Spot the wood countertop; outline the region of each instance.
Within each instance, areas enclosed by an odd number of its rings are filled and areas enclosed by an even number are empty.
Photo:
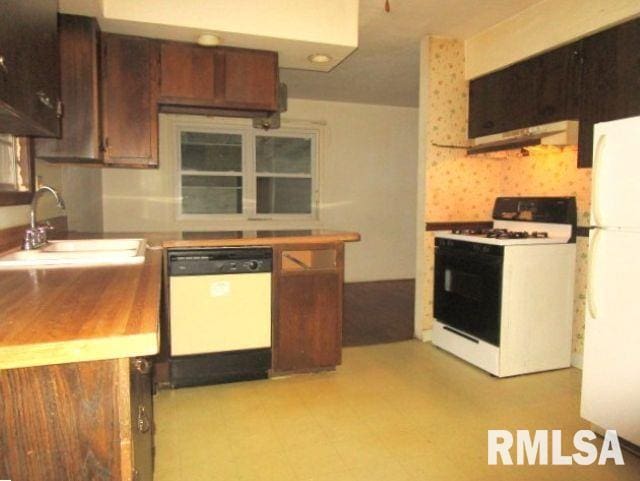
[[[159,346],[159,320],[162,265],[162,251],[147,249],[145,262],[139,265],[96,267],[7,270],[0,272],[0,369],[4,369],[150,355],[157,354]]]
[[[0,369],[4,369],[151,355],[157,354],[159,347],[159,334],[160,300],[163,255],[161,249],[147,249],[145,262],[139,265],[71,268],[26,269],[0,271]],[[360,237],[358,233],[321,230],[303,230],[275,231],[260,230],[256,231],[210,232],[70,234],[57,237],[76,238],[147,238],[149,246],[167,248],[243,246],[266,246],[278,244],[310,244],[359,241]]]
[[[147,234],[147,238],[151,242],[166,248],[213,247],[248,246],[268,246],[280,244],[312,244],[342,242],[354,242],[360,240],[360,234],[353,232],[345,232],[326,230],[258,230],[256,231],[188,231],[173,233]]]

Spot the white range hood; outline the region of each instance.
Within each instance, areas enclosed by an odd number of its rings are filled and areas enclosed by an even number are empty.
[[[572,120],[568,120],[514,130],[506,132],[479,137],[472,140],[472,145],[468,150],[468,154],[475,154],[508,150],[536,146],[551,146],[560,147],[570,145],[577,145],[578,139],[578,121]]]

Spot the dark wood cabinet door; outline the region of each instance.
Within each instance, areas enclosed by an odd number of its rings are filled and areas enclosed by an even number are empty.
[[[57,0],[5,0],[0,3],[0,102],[0,130],[20,135],[54,137],[59,135],[58,103],[60,95],[59,61],[57,27]]]
[[[274,248],[274,317],[273,369],[277,372],[307,371],[321,369],[332,368],[341,363],[344,253],[342,245],[319,246],[284,246]]]
[[[469,107],[469,136],[472,138],[494,134],[525,127],[530,126],[535,108],[535,79],[531,76],[536,67],[534,62],[520,63],[477,79],[472,80],[470,84]]]
[[[130,384],[131,416],[133,459],[133,481],[153,481],[154,459],[154,425],[152,395],[151,362],[145,358],[133,358],[130,363]]]
[[[211,49],[190,44],[174,42],[163,42],[160,48],[161,68],[160,101],[165,104],[186,105],[215,105],[215,76],[214,53]]]
[[[277,109],[278,65],[278,57],[276,52],[228,48],[216,50],[220,67],[217,79],[221,83],[218,96],[220,108],[254,110],[274,113]]]
[[[584,59],[580,109],[580,126],[578,163],[580,167],[592,167],[593,129],[595,123],[640,115],[640,43],[640,18],[589,37],[583,40]]]
[[[53,161],[101,162],[102,155],[101,146],[102,136],[100,119],[99,86],[99,28],[95,18],[70,15],[59,15],[58,22],[60,49],[61,79],[61,97],[64,107],[62,119],[61,137],[57,139],[37,139],[35,145],[37,157]]]
[[[120,480],[122,454],[118,402],[118,360],[108,360],[4,370],[0,371],[0,478],[16,481],[53,480]]]
[[[474,138],[492,134],[502,130],[502,110],[505,82],[501,75],[492,74],[487,76],[472,80],[469,87],[469,119],[468,134],[470,138]]]
[[[280,371],[294,371],[336,366],[340,362],[341,340],[341,330],[340,279],[338,273],[315,273],[311,274],[285,275],[278,280],[278,306],[279,310],[277,352],[275,359],[275,370]]]
[[[101,38],[102,48],[101,66],[102,70],[102,107],[105,155],[104,163],[125,166],[158,166],[158,101],[159,67],[159,47],[156,40],[111,34],[103,34]]]
[[[531,65],[530,76],[533,80],[532,93],[533,102],[529,126],[534,125],[540,125],[565,120],[577,120],[579,115],[580,79],[582,67],[582,46],[580,41],[554,50],[529,61]]]

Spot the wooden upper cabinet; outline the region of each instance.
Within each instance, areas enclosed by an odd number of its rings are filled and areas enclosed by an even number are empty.
[[[196,113],[218,112],[224,115],[249,116],[262,115],[277,111],[278,105],[277,95],[278,87],[278,55],[274,52],[222,47],[208,48],[186,43],[172,42],[161,42],[161,63],[160,102],[163,106],[162,110],[169,112]]]
[[[577,42],[551,51],[532,60],[533,66],[532,72],[534,100],[532,119],[533,125],[539,125],[564,120],[574,120],[579,118],[580,80],[582,65],[582,42]]]
[[[161,67],[160,100],[164,104],[187,105],[196,105],[211,106],[215,104],[215,78],[214,51],[210,48],[201,47],[185,43],[171,42],[162,42],[160,49]]]
[[[59,15],[58,20],[61,73],[61,97],[64,107],[61,130],[61,137],[57,139],[36,139],[35,146],[36,156],[51,161],[80,162],[101,163],[102,159],[101,145],[102,137],[100,115],[99,88],[99,28],[95,18],[70,15]]]
[[[102,71],[102,106],[105,155],[104,162],[108,164],[137,167],[158,166],[158,122],[159,62],[159,45],[156,40],[112,34],[103,34],[101,63]]]
[[[54,137],[59,135],[59,119],[60,79],[57,26],[57,0],[3,0],[0,4],[0,132],[20,135]]]
[[[580,83],[581,53],[580,43],[575,43],[549,52],[471,81],[469,92],[469,137],[473,138],[562,120],[574,119],[578,118],[578,95]]]
[[[595,123],[640,115],[640,43],[640,19],[636,19],[584,39],[584,64],[581,90],[579,148],[578,164],[582,167],[592,167],[593,129]]]
[[[236,109],[258,110],[268,112],[276,112],[278,105],[277,97],[278,79],[278,57],[276,52],[226,48],[228,49],[220,49],[220,55],[222,72],[219,76],[222,80],[219,97],[221,107]]]

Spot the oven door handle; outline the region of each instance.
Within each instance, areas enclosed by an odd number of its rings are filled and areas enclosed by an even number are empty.
[[[435,252],[435,256],[437,257],[462,260],[466,261],[470,260],[484,264],[499,265],[503,263],[503,257],[499,255],[482,253],[480,252],[467,252],[441,247],[436,247]]]

